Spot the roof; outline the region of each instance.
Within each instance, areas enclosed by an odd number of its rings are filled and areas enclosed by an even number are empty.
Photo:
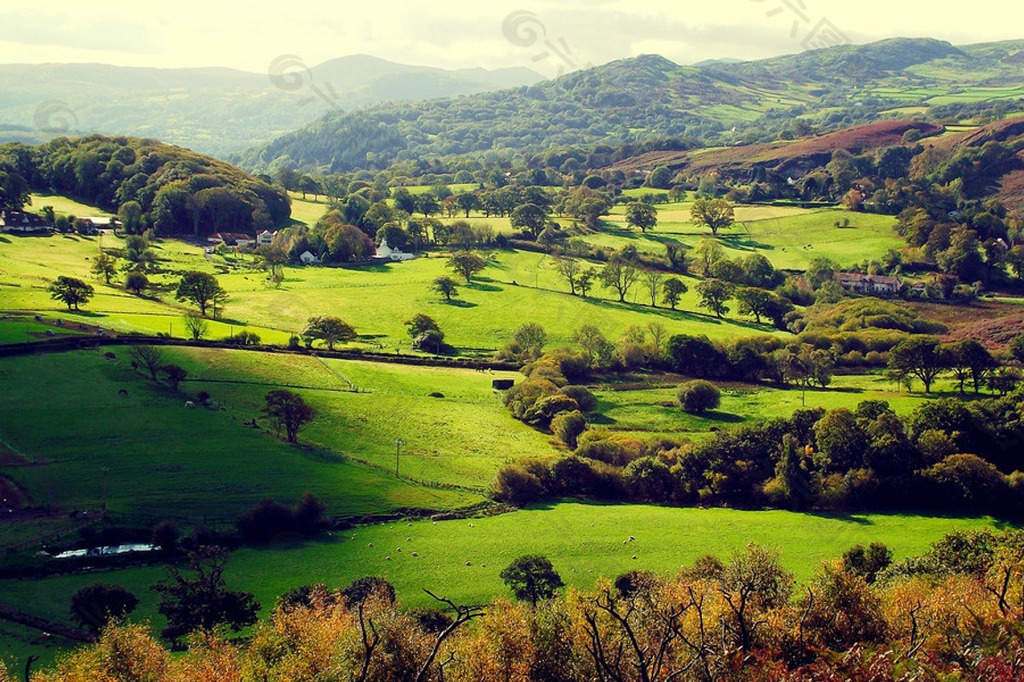
[[[894,276],[874,275],[866,275],[858,273],[836,273],[835,277],[837,281],[842,282],[861,283],[877,285],[900,286],[900,282],[899,278]]]

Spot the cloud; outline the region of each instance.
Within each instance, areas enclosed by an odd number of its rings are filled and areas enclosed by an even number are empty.
[[[839,4],[816,0],[802,0],[807,21],[799,20],[788,7],[799,7],[795,0],[724,0],[699,3],[623,0],[532,0],[528,2],[455,0],[425,5],[402,0],[379,0],[363,3],[310,0],[297,6],[224,0],[176,0],[172,3],[139,3],[126,0],[97,0],[91,3],[52,0],[40,8],[6,11],[4,41],[0,43],[0,62],[103,61],[124,65],[155,66],[230,66],[260,73],[280,54],[298,54],[310,65],[348,54],[366,53],[395,61],[453,68],[527,66],[549,75],[568,64],[550,46],[571,50],[571,61],[583,66],[655,51],[677,62],[690,63],[710,58],[732,57],[752,59],[800,50],[800,38],[820,19],[827,18],[849,37],[861,42],[899,35],[931,36],[963,43],[1015,38],[1014,21],[993,21],[991,17],[1018,15],[1017,7],[1001,0],[976,0],[970,12],[958,12],[954,23],[943,11],[922,11],[920,5],[874,0]],[[502,22],[511,12],[532,10],[545,29],[544,39],[529,47],[510,44],[502,34]],[[790,37],[793,21],[798,21],[799,38]],[[547,50],[549,57],[535,62]]]

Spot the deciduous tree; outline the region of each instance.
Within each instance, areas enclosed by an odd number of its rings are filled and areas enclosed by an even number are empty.
[[[64,302],[69,309],[79,310],[79,306],[87,303],[95,293],[92,286],[76,278],[64,276],[59,276],[48,288],[51,299]]]
[[[448,267],[465,278],[467,284],[471,283],[473,275],[482,270],[486,267],[486,262],[484,258],[477,253],[469,251],[459,251],[450,256],[447,263]]]
[[[695,225],[708,227],[715,236],[720,229],[731,227],[735,220],[734,210],[727,200],[702,198],[696,201],[691,208],[691,220]]]
[[[198,307],[201,315],[206,316],[207,309],[212,306],[214,310],[226,300],[228,294],[221,286],[216,277],[208,273],[197,271],[191,271],[184,274],[179,282],[175,298],[180,301],[189,301]]]
[[[539,601],[553,598],[559,588],[563,587],[564,583],[548,559],[539,555],[523,555],[514,560],[499,574],[503,581],[512,591],[516,598],[522,601],[528,601],[535,607]]]
[[[305,424],[313,420],[316,415],[316,410],[305,402],[299,394],[283,389],[277,389],[267,393],[265,397],[265,405],[263,412],[275,426],[276,431],[280,434],[283,429],[288,442],[295,443],[300,428]]]
[[[306,329],[302,332],[302,336],[315,340],[323,341],[327,346],[333,352],[335,344],[347,342],[356,338],[356,333],[353,327],[342,319],[332,316],[313,316],[308,319]]]

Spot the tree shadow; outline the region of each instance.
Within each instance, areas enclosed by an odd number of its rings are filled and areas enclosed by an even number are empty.
[[[2,235],[0,235],[0,243],[10,244],[11,240],[6,237]]]
[[[458,308],[466,309],[473,308],[477,307],[478,304],[467,301],[459,299],[453,299],[451,300],[443,301],[439,302],[440,304]]]
[[[466,287],[476,291],[491,292],[499,292],[503,291],[503,288],[492,284],[488,284],[478,280],[475,280],[469,284],[465,285]]]
[[[715,410],[711,410],[699,415],[694,415],[709,421],[728,424],[734,424],[744,422],[744,418],[736,414]]]

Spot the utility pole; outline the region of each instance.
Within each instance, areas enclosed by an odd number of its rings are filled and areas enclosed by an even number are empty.
[[[396,478],[399,477],[399,471],[400,453],[401,447],[407,442],[399,438],[394,441],[396,445],[396,461],[395,472]]]
[[[107,507],[107,474],[109,471],[109,467],[101,467],[102,479],[102,509],[105,514]]]

